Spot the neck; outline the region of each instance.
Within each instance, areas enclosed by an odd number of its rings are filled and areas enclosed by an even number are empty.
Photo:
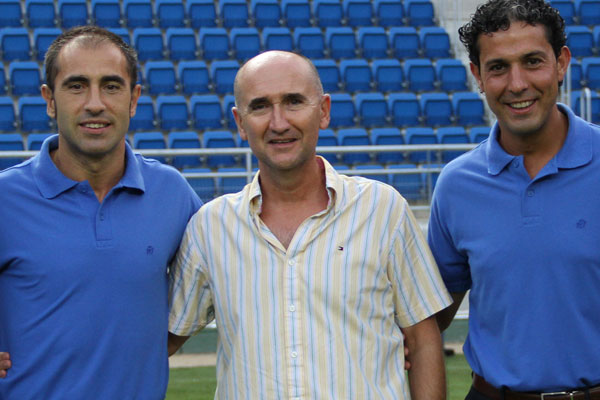
[[[263,207],[267,198],[269,202],[280,203],[300,203],[307,200],[313,200],[319,193],[327,193],[325,183],[324,165],[320,159],[316,158],[312,161],[307,163],[303,168],[282,173],[278,172],[274,173],[266,169],[260,171],[260,180],[261,190],[263,197]]]

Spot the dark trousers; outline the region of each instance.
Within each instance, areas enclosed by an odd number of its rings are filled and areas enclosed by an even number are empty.
[[[482,394],[477,391],[472,387],[471,387],[469,392],[465,398],[465,400],[492,400],[492,399]]]

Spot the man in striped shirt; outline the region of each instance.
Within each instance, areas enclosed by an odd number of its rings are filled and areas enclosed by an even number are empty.
[[[216,318],[219,335],[217,358],[217,399],[408,399],[445,400],[445,380],[440,332],[432,316],[451,302],[420,229],[405,200],[390,186],[363,178],[340,175],[322,158],[315,155],[319,129],[327,128],[330,118],[330,96],[324,93],[316,70],[309,60],[293,53],[276,51],[260,54],[241,67],[235,82],[236,106],[233,110],[241,137],[247,140],[259,163],[260,173],[240,193],[223,196],[205,205],[190,221],[171,272],[170,355],[189,337]],[[407,385],[404,367],[404,340],[411,354]]]

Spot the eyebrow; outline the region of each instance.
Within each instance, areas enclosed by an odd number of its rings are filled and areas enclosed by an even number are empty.
[[[544,56],[547,54],[543,51],[538,50],[534,50],[518,58],[521,59],[526,59],[531,57],[540,56]],[[501,63],[507,63],[505,58],[496,58],[494,59],[488,60],[484,65],[485,67],[489,67],[491,65]]]
[[[298,99],[307,100],[307,96],[303,95],[305,94],[293,92],[295,93],[287,93],[282,96],[282,98],[281,102],[289,101],[291,99]],[[260,104],[271,103],[272,103],[269,99],[268,97],[264,96],[252,99],[248,104],[248,109]]]
[[[83,75],[73,75],[66,78],[61,84],[62,88],[72,83],[89,83],[89,78]],[[101,83],[116,82],[122,85],[126,84],[125,80],[119,75],[108,75],[101,78]]]

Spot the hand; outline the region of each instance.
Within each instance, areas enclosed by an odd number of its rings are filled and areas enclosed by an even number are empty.
[[[6,377],[8,368],[11,368],[11,364],[10,357],[9,353],[4,352],[0,352],[0,378],[2,378]]]
[[[404,350],[404,354],[405,360],[404,367],[406,371],[410,370],[411,365],[409,359],[409,349],[406,343],[406,336],[404,336],[404,342],[403,341]],[[403,330],[403,335],[404,335],[404,331]]]

